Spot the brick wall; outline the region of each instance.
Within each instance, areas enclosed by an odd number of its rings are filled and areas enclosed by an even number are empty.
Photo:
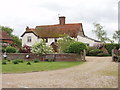
[[[40,56],[36,55],[37,54],[27,53],[7,53],[7,59],[11,60],[18,59],[31,60],[38,59],[42,61],[43,61],[50,58],[55,60],[56,61],[80,61],[81,59],[80,55],[76,54],[48,54]],[[27,55],[31,56],[28,58],[26,58]],[[2,55],[2,58],[4,58],[2,53],[1,57]]]

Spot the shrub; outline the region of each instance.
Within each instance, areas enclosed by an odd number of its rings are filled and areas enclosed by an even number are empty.
[[[9,62],[12,60],[7,60]]]
[[[2,53],[6,52],[5,51],[5,48],[2,48]]]
[[[19,64],[19,61],[17,60],[13,60],[13,64]]]
[[[81,54],[79,53],[85,49],[87,49],[87,47],[84,43],[80,42],[75,42],[73,43],[69,46],[68,51],[70,53],[74,53]]]
[[[92,56],[96,56],[100,53],[103,53],[103,51],[99,49],[94,49],[88,52],[90,53],[88,55]]]
[[[72,45],[72,43],[76,41],[71,37],[67,35],[65,35],[65,36],[58,40],[58,45],[60,54],[61,53],[67,53],[68,51],[68,49],[71,43]]]
[[[36,59],[35,61],[34,59],[34,63],[38,63],[40,61]]]
[[[19,60],[20,63],[23,63],[25,61],[23,60]]]
[[[95,49],[97,48],[88,46],[86,51],[86,55],[89,55],[90,51]]]
[[[2,61],[2,64],[5,65],[7,64],[6,61]]]
[[[7,47],[6,48],[6,52],[9,53],[16,53],[16,48],[9,46]]]
[[[113,48],[116,47],[116,49],[119,49],[120,48],[120,44],[113,44],[107,43],[106,45],[105,43],[105,47],[108,51],[110,55],[111,53]]]
[[[47,43],[43,40],[40,41],[40,42],[33,45],[32,48],[32,53],[39,54],[37,55],[48,54],[53,53],[53,48],[50,46],[45,44]]]
[[[98,53],[97,56],[110,56],[108,54],[102,53]]]
[[[22,53],[31,53],[31,48],[32,47],[25,45],[21,48],[20,48],[19,52]]]
[[[29,62],[27,62],[27,65],[31,65],[31,63]]]

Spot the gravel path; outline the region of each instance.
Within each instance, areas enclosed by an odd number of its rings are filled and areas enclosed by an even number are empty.
[[[87,61],[87,62],[84,63],[86,64],[82,64],[78,66],[76,66],[69,68],[58,70],[49,71],[35,72],[30,73],[16,74],[3,74],[2,80],[2,84],[3,88],[117,88],[118,86],[118,63],[112,62],[111,61],[111,57],[86,57]]]

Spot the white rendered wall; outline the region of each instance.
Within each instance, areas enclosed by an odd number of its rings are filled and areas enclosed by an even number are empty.
[[[26,45],[31,46],[39,41],[37,36],[36,36],[32,33],[25,33],[25,34],[22,38],[22,46]],[[27,42],[27,37],[28,37],[31,36],[31,42]]]
[[[48,43],[45,44],[50,45],[51,45],[52,42],[55,42],[55,39],[53,38],[48,38]]]
[[[91,46],[92,46],[96,43],[98,43],[93,40],[89,39],[85,37],[79,36],[77,36],[77,41],[85,43],[88,43],[90,47]]]

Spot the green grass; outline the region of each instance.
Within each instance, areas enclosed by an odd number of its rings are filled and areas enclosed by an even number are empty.
[[[27,62],[16,64],[11,63],[13,62],[7,62],[7,64],[6,65],[2,65],[2,73],[24,73],[29,72],[44,71],[53,70],[66,68],[78,65],[82,64],[84,62],[43,62],[35,63],[31,62],[31,65],[26,65]]]

